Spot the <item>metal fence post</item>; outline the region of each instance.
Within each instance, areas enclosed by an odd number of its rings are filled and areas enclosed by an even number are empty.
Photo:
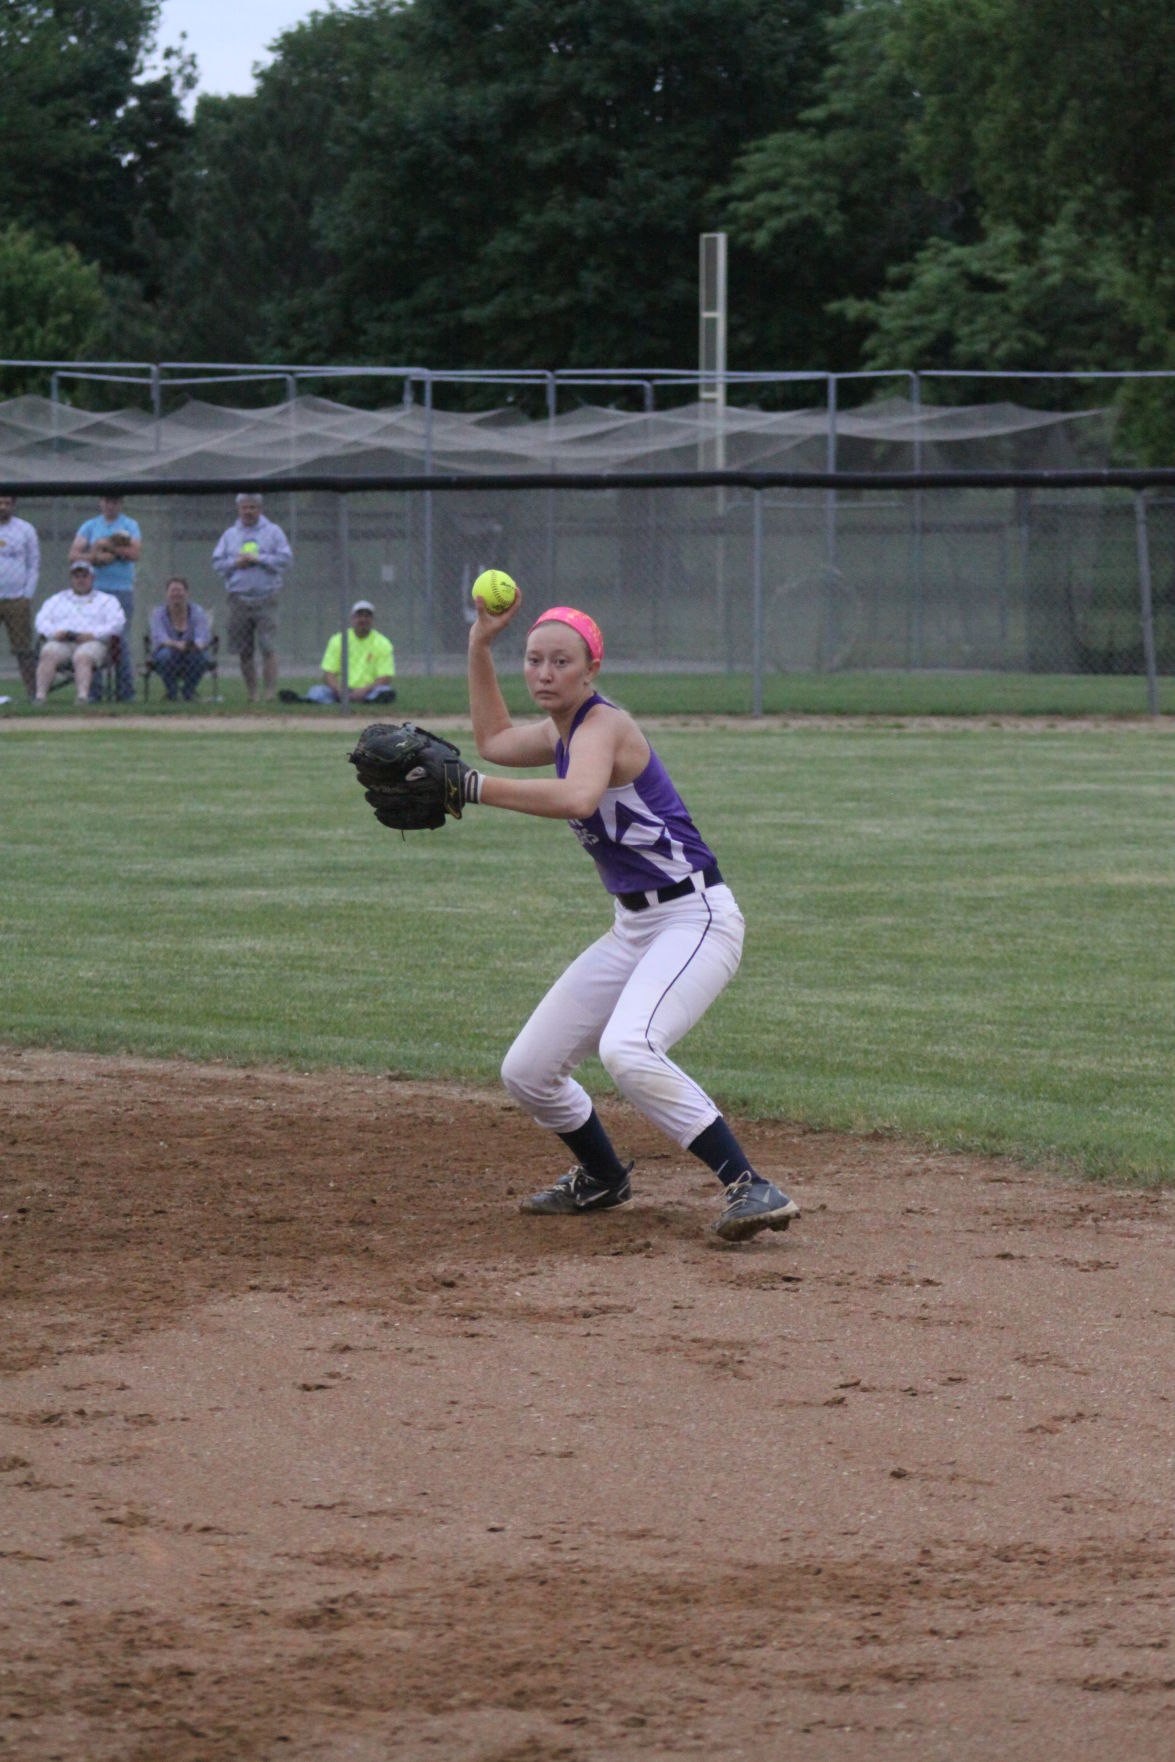
[[[545,587],[548,594],[555,596],[557,546],[556,541],[556,491],[548,489],[546,497],[546,578]],[[554,436],[557,417],[557,381],[554,372],[547,372],[546,377],[546,399],[548,435],[551,439],[552,447],[548,457],[548,469],[553,472],[558,468],[554,450]]]
[[[759,487],[752,490],[752,711],[755,716],[763,715],[763,667],[764,645],[763,616],[763,492]]]
[[[431,677],[434,671],[434,568],[433,493],[427,489],[424,494],[424,558],[425,588],[425,675]],[[425,476],[432,474],[433,415],[433,378],[431,372],[425,378]]]
[[[837,429],[838,407],[838,376],[831,373],[827,377],[827,425],[825,471],[834,475],[838,469],[838,440]],[[829,567],[835,569],[838,563],[837,492],[834,487],[825,491],[825,561]]]
[[[1148,529],[1145,492],[1135,490],[1134,499],[1140,594],[1140,608],[1143,645],[1147,679],[1148,712],[1152,715],[1159,714],[1157,679],[1157,671]]]
[[[825,491],[825,564],[822,572],[821,611],[822,626],[817,664],[822,673],[837,664],[834,658],[839,649],[838,614],[834,595],[839,566],[838,493],[835,485]],[[826,470],[831,476],[838,472],[838,376],[830,373],[828,380]]]
[[[913,667],[920,670],[924,662],[924,584],[923,565],[924,491],[914,491],[913,576],[914,609],[913,626]],[[911,399],[915,416],[913,452],[913,467],[916,474],[922,471],[922,452],[921,423],[922,413],[921,380],[916,372],[911,375]]]
[[[350,567],[349,499],[344,491],[338,497],[338,527],[339,555],[341,652],[340,657],[340,713],[345,716],[349,711],[349,625],[348,610]]]

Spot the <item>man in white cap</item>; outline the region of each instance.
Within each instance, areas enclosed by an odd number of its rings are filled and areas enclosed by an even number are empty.
[[[68,661],[73,664],[78,703],[87,702],[95,670],[107,661],[112,638],[122,635],[127,618],[117,597],[94,589],[94,568],[87,559],[77,558],[69,566],[70,587],[54,595],[41,606],[35,618],[36,633],[44,639],[37,664],[35,702],[45,703],[57,667]]]
[[[69,561],[86,560],[94,566],[94,593],[112,595],[122,607],[126,621],[117,664],[117,695],[120,701],[133,701],[135,694],[135,684],[130,652],[130,629],[133,616],[136,566],[141,556],[142,536],[138,523],[123,512],[123,497],[118,489],[107,489],[99,496],[100,513],[84,522],[78,529],[69,551]]]
[[[360,599],[351,607],[350,630],[347,646],[347,702],[378,704],[395,701],[393,643],[374,628],[374,608],[370,600]],[[304,698],[292,691],[281,691],[282,701],[302,701],[327,704],[340,702],[342,697],[342,633],[335,633],[329,641],[321,662],[322,681],[310,687]]]

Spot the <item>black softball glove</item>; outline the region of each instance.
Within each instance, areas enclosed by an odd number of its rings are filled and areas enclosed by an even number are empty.
[[[460,820],[465,801],[477,801],[478,773],[461,761],[457,746],[411,723],[374,723],[365,728],[348,756],[380,823],[400,831],[439,828],[449,816]]]

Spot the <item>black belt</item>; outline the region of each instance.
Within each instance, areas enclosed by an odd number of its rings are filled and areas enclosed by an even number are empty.
[[[629,910],[639,912],[655,904],[667,903],[704,889],[722,884],[722,875],[716,863],[679,882],[654,890],[621,893],[616,896],[621,904]]]

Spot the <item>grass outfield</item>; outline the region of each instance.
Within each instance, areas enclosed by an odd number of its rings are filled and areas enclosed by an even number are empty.
[[[758,726],[663,730],[656,741],[735,888],[749,923],[743,971],[683,1047],[683,1060],[731,1111],[905,1135],[1123,1178],[1175,1180],[1175,1116],[1169,1094],[1175,1031],[1175,896],[1171,886],[1175,747],[1169,726],[1040,729]],[[499,1057],[539,992],[609,913],[591,865],[562,826],[473,808],[461,824],[401,841],[374,822],[344,760],[348,738],[322,726],[164,732],[105,725],[59,730],[22,718],[0,732],[0,854],[4,877],[0,945],[4,1039],[36,1044],[495,1081]]]
[[[1139,717],[1148,713],[1146,681],[1142,677],[945,672],[766,674],[763,684],[763,710],[769,714],[977,717],[998,715]],[[636,671],[610,673],[605,683],[611,694],[638,715],[712,714],[749,715],[754,699],[749,673],[644,673]],[[147,704],[110,705],[80,713],[119,717],[146,714],[170,719],[235,715],[245,710],[259,718],[322,719],[331,709],[275,703],[248,707],[235,662],[229,656],[221,667],[221,701],[213,704],[206,695],[194,705],[167,704],[156,680]],[[429,715],[465,715],[468,707],[464,670],[430,676],[401,674],[395,715],[423,720]],[[17,681],[0,682],[0,693],[11,700],[0,708],[0,718],[33,719],[44,713],[29,707]],[[503,676],[503,692],[512,711],[521,714],[533,709],[519,673]],[[1175,678],[1159,680],[1159,709],[1164,714],[1175,713]],[[71,689],[62,689],[51,698],[53,713],[76,714]],[[283,679],[282,684],[303,690],[318,673]]]

